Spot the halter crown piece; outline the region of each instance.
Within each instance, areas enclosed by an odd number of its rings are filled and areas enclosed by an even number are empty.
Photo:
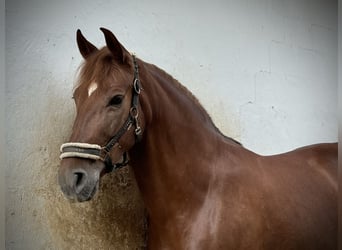
[[[129,112],[128,117],[122,126],[118,131],[108,142],[105,146],[101,146],[97,144],[92,144],[76,142],[70,142],[62,144],[60,148],[60,159],[69,158],[82,158],[94,160],[99,160],[104,162],[105,164],[106,171],[109,172],[127,165],[128,163],[128,159],[127,152],[124,152],[123,157],[123,162],[114,164],[113,163],[109,155],[109,153],[114,146],[118,144],[121,137],[133,126],[135,126],[134,132],[136,141],[140,141],[142,135],[142,131],[138,121],[138,108],[139,98],[141,87],[139,76],[139,70],[135,55],[133,53],[132,55],[134,66],[134,75],[132,92],[132,96],[131,107]]]

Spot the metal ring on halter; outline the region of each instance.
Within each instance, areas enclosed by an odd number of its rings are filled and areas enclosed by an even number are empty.
[[[141,90],[140,84],[140,80],[137,78],[135,78],[134,81],[133,85],[134,89],[137,94],[140,94]]]
[[[138,114],[139,115],[137,107],[131,107],[130,111],[130,115],[134,118],[136,118],[134,119],[138,118]]]

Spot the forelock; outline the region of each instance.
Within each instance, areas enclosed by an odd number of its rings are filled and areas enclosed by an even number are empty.
[[[74,91],[75,90],[80,87],[81,87],[86,89],[90,83],[95,81],[104,84],[109,81],[104,81],[104,79],[109,77],[114,78],[118,73],[119,75],[120,70],[118,66],[107,47],[103,47],[100,51],[93,55],[88,58],[81,64],[78,70],[78,74],[76,83],[74,87]]]

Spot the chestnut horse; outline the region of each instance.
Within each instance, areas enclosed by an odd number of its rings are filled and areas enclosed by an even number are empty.
[[[98,189],[101,176],[106,173],[129,163],[133,170],[148,213],[148,249],[211,249],[337,249],[337,143],[306,146],[287,153],[271,156],[261,156],[248,150],[236,141],[221,134],[205,110],[189,91],[164,71],[135,57],[126,50],[109,30],[101,28],[106,40],[106,47],[99,49],[85,39],[81,32],[77,30],[77,41],[80,52],[85,60],[80,72],[79,80],[74,92],[77,113],[69,142],[61,146],[61,163],[58,180],[62,190],[67,198],[80,202],[90,200]]]

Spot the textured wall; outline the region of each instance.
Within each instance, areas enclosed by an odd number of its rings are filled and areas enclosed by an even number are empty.
[[[99,193],[93,201],[81,204],[69,203],[62,195],[56,182],[56,175],[59,163],[59,145],[68,138],[74,116],[74,107],[71,99],[75,73],[81,61],[75,42],[75,30],[81,28],[86,37],[96,45],[104,45],[104,40],[98,28],[102,26],[111,29],[128,49],[136,52],[138,56],[163,68],[189,88],[200,100],[224,133],[241,141],[247,147],[261,154],[278,153],[311,143],[337,140],[337,1],[323,0],[194,1],[109,1],[103,0],[81,1],[11,0],[6,3],[6,101],[7,151],[8,167],[6,173],[6,249],[141,249],[144,245],[144,210],[131,169],[124,169],[105,177]]]
[[[0,1],[0,160],[2,164],[0,164],[0,173],[5,173],[5,161],[4,157],[6,155],[4,151],[5,147],[5,128],[4,130],[5,124],[5,84],[5,5],[4,1]],[[3,174],[0,174],[0,203],[2,204],[0,207],[0,249],[5,249],[5,206],[4,204],[6,188],[5,187],[5,181],[4,183],[5,178]]]

